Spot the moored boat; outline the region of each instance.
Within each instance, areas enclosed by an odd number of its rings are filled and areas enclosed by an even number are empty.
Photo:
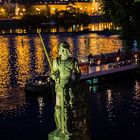
[[[52,93],[52,90],[54,90],[54,83],[51,78],[47,75],[38,75],[33,78],[31,78],[26,82],[25,86],[25,89],[26,93],[31,93],[35,94],[38,93],[36,94],[40,93],[44,93],[48,94],[48,95]]]

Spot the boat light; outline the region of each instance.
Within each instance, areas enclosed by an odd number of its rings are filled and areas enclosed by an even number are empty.
[[[98,60],[97,63],[99,66],[101,64],[101,60]]]
[[[47,81],[48,82],[50,82],[50,78],[48,76]]]
[[[138,55],[136,54],[135,53],[134,58],[137,59]]]
[[[120,61],[120,57],[117,57],[116,60],[117,62]]]
[[[40,84],[43,82],[41,80],[37,82]]]

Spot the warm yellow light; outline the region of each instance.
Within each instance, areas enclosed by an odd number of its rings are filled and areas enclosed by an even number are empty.
[[[139,56],[136,54],[135,53],[134,58],[137,58]]]
[[[4,9],[1,9],[1,12],[4,12]]]
[[[97,64],[100,65],[101,63],[100,59],[99,61],[98,59]]]
[[[21,10],[24,12],[27,10],[24,8]]]
[[[38,11],[40,11],[40,9],[38,8],[35,9]]]
[[[117,57],[116,60],[117,62],[120,61],[120,57]]]

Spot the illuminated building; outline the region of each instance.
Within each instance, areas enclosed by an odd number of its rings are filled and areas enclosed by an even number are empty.
[[[38,9],[41,11],[42,10],[46,9],[46,4],[50,9],[50,13],[55,13],[53,12],[57,9],[59,11],[63,10],[67,10],[67,6],[70,5],[74,7],[79,9],[82,12],[87,12],[88,14],[97,13],[98,13],[99,7],[99,2],[96,0],[0,0],[0,4],[9,3],[18,3],[19,7],[24,8],[24,5],[28,4],[28,5],[30,4],[33,8]]]

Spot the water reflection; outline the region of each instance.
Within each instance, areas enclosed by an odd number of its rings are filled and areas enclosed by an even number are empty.
[[[25,110],[24,110],[27,103],[26,102],[25,95],[23,94],[24,92],[22,89],[17,88],[13,89],[5,90],[5,92],[1,92],[0,97],[0,112],[4,114],[4,116],[12,114],[11,115],[14,113],[15,116],[21,115]],[[3,93],[5,94],[2,94]]]
[[[31,77],[33,77],[39,74],[44,74],[48,72],[49,66],[38,34],[32,34],[28,35],[8,35],[0,36],[1,41],[0,42],[0,66],[1,64],[0,71],[0,97],[4,98],[9,98],[10,94],[9,93],[9,89],[18,87],[23,88],[27,80]],[[118,38],[117,36],[113,36],[107,37],[99,36],[95,34],[72,34],[74,33],[67,34],[64,33],[60,34],[42,34],[43,39],[49,54],[49,56],[51,60],[57,57],[58,48],[58,44],[63,40],[65,40],[69,43],[70,43],[71,48],[71,52],[73,56],[78,58],[79,61],[89,54],[90,53],[94,54],[93,55],[101,53],[99,52],[105,53],[117,51],[121,46],[121,42]]]
[[[43,97],[39,97],[37,98],[39,107],[39,112],[38,117],[41,124],[43,121],[42,119],[43,115],[43,110],[45,103],[43,101]]]
[[[140,98],[140,84],[138,80],[136,80],[135,83],[134,90],[135,96],[139,96]]]
[[[37,73],[44,73],[45,69],[44,65],[45,67],[45,57],[43,48],[41,43],[39,37],[36,36],[34,39],[35,51],[35,58],[34,59],[36,60],[35,63],[36,61],[35,65],[35,69]]]
[[[51,58],[54,59],[57,57],[58,49],[58,45],[60,42],[59,41],[59,37],[55,35],[52,35],[48,37],[49,39],[48,38],[48,43],[46,44],[49,44],[45,47],[49,48],[49,46],[51,50],[50,55]]]
[[[1,75],[1,79],[0,86],[17,86],[24,87],[24,85],[27,79],[37,74],[41,74],[45,73],[48,69],[48,63],[39,37],[36,33],[36,35],[13,35],[1,36],[0,48],[1,50],[0,52],[1,60],[0,62],[2,67],[0,71]],[[117,36],[105,37],[99,36],[95,34],[85,34],[81,35],[77,34],[69,34],[51,35],[47,35],[43,34],[42,36],[47,49],[51,60],[57,57],[58,47],[58,43],[59,45],[60,41],[65,40],[71,45],[71,51],[73,55],[73,56],[77,57],[79,61],[89,54],[90,52],[94,55],[102,53],[107,53],[117,51],[121,46],[121,42],[118,38]]]
[[[23,83],[25,82],[29,75],[30,69],[30,63],[31,61],[29,55],[30,57],[29,43],[29,39],[26,38],[28,37],[21,36],[17,36],[15,39],[15,44],[16,42],[15,46],[17,58],[17,69],[16,71],[18,72],[17,77],[18,75],[18,79],[17,80],[19,85],[22,87],[24,86]]]
[[[107,109],[108,115],[107,119],[108,117],[108,121],[111,121],[109,122],[113,121],[113,119],[115,116],[113,110],[114,106],[113,102],[114,103],[112,96],[112,90],[110,89],[108,89],[106,95],[107,93],[107,103],[106,107]]]
[[[3,93],[4,95],[4,92],[8,86],[10,81],[10,77],[9,76],[10,72],[9,59],[9,54],[8,43],[8,39],[3,37],[0,37],[0,40],[3,40],[1,41],[0,42],[0,90],[1,88],[0,92],[1,90],[0,97]]]
[[[100,22],[98,23],[92,23],[86,26],[82,25],[76,25],[74,24],[70,27],[56,27],[54,26],[50,27],[46,26],[48,27],[37,28],[31,29],[30,27],[26,28],[20,28],[12,29],[14,28],[8,29],[0,30],[0,34],[4,34],[11,33],[9,34],[15,33],[19,34],[31,32],[29,33],[37,33],[38,31],[41,32],[49,32],[53,33],[58,32],[74,32],[83,31],[83,30],[88,28],[91,31],[101,31],[105,29],[119,29],[119,28],[114,26],[111,22]]]

